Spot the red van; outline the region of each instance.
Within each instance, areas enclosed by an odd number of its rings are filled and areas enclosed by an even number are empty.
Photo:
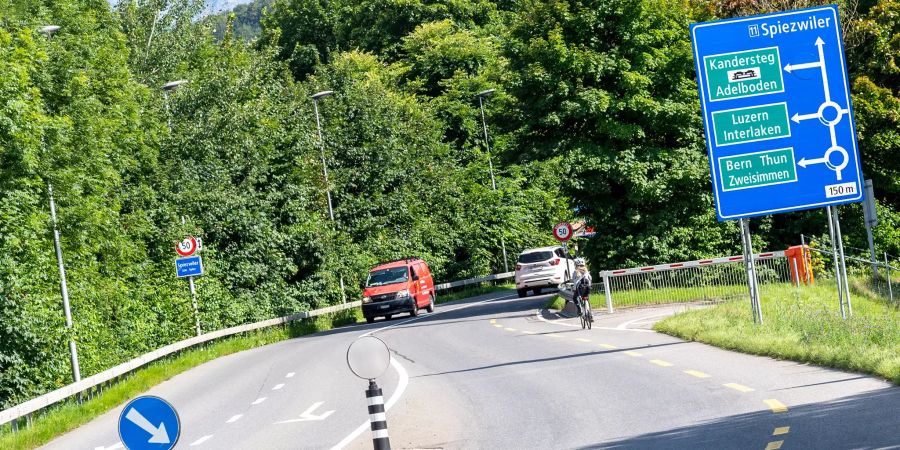
[[[433,279],[429,268],[425,261],[419,258],[407,258],[399,260],[381,263],[370,269],[363,291],[362,310],[367,322],[372,323],[376,317],[382,316],[389,320],[394,314],[409,312],[411,316],[417,316],[420,308],[424,308],[429,312],[434,312],[435,296]]]

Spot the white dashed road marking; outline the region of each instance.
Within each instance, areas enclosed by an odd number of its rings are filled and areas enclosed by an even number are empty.
[[[192,446],[198,446],[202,444],[213,437],[213,435],[207,435],[198,439],[189,445]]]
[[[287,374],[286,374],[285,378],[292,378],[295,374],[295,372],[291,372]]]
[[[268,398],[266,397],[263,397],[259,398],[250,404],[253,405],[257,405],[262,403]]]
[[[285,384],[281,383],[282,384],[278,384],[272,388],[273,391],[278,390],[279,390],[285,386]]]
[[[231,418],[226,421],[226,423],[233,423],[240,419],[243,415],[242,414],[238,414],[231,417]]]

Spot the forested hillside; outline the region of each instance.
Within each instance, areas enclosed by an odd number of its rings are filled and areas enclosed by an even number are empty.
[[[807,1],[567,0],[276,0],[260,18],[260,38],[248,42],[233,21],[195,20],[205,5],[195,0],[135,0],[111,6],[104,0],[0,0],[0,407],[12,405],[71,381],[46,186],[53,184],[83,377],[192,333],[193,319],[186,283],[173,275],[174,243],[188,233],[203,237],[206,275],[197,280],[203,329],[210,330],[341,302],[338,278],[344,277],[352,300],[368,266],[382,259],[423,255],[440,281],[503,271],[501,238],[511,252],[552,242],[550,227],[558,221],[582,217],[600,233],[583,248],[595,269],[740,252],[737,225],[715,220],[688,30],[690,22],[820,3]],[[900,255],[900,67],[900,0],[850,2],[842,7],[864,172],[874,180],[881,210],[876,236],[878,250]],[[823,213],[812,211],[752,220],[757,248],[778,249],[797,242],[799,234],[827,234]],[[335,94],[319,102],[335,219],[329,221],[311,93],[334,90]],[[856,205],[842,208],[847,245],[865,248],[860,208]],[[497,190],[492,191],[488,155],[476,93],[495,88],[484,104]],[[180,78],[189,82],[164,96],[161,85]],[[62,26],[52,37],[38,32],[47,23]]]

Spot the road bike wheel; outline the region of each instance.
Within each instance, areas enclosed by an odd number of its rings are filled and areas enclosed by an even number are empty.
[[[580,315],[580,320],[582,329],[585,329],[586,327],[586,321],[584,312],[583,309]]]

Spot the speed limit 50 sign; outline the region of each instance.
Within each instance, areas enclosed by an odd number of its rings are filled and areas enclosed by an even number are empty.
[[[555,238],[559,241],[564,242],[570,240],[573,234],[573,228],[571,224],[567,222],[560,222],[554,226],[553,234]]]

